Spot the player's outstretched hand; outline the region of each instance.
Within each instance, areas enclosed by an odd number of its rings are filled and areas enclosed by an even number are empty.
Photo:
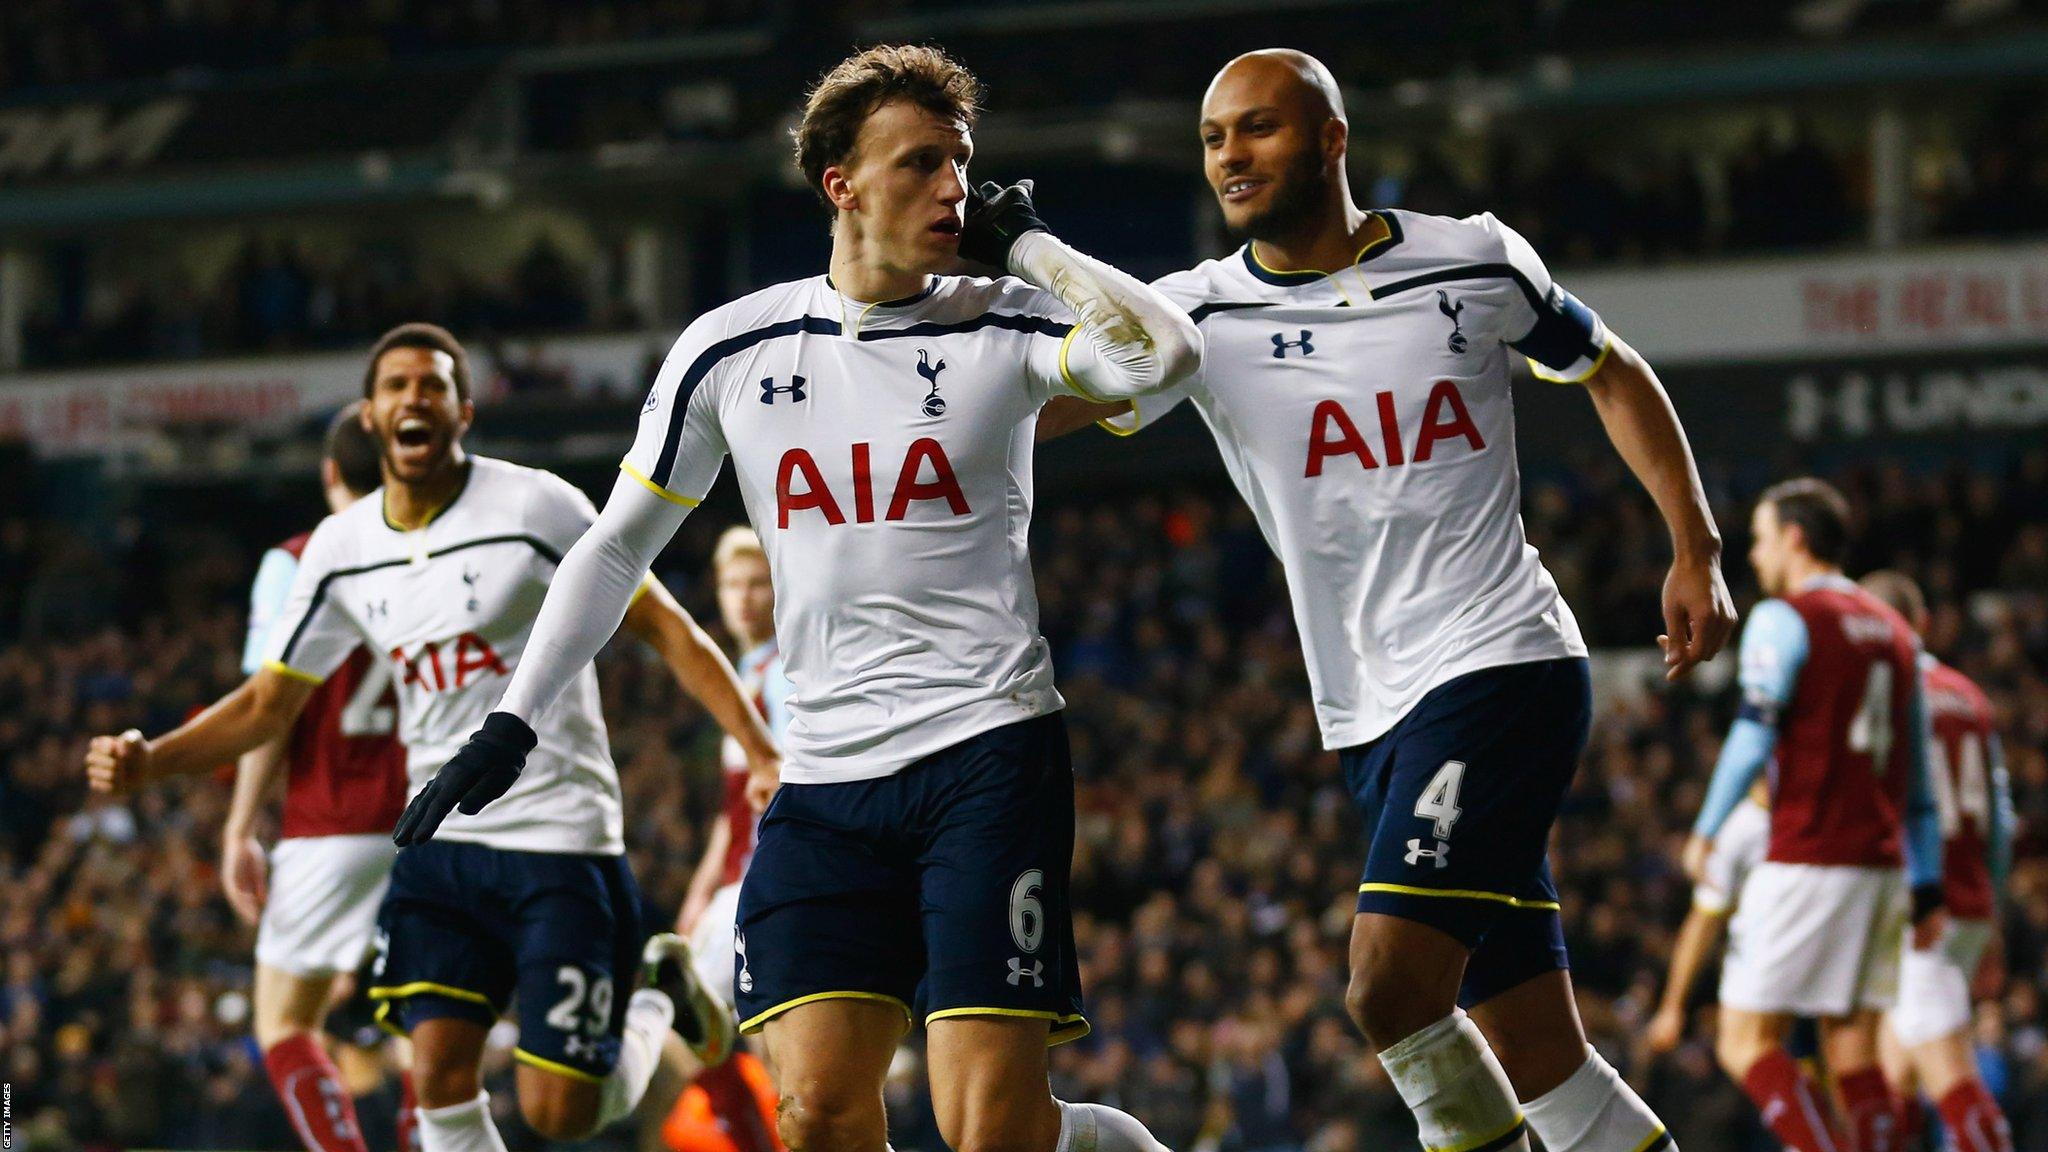
[[[1683,1039],[1685,1021],[1683,1008],[1679,1006],[1661,1006],[1651,1019],[1644,1035],[1644,1043],[1652,1055],[1663,1055],[1675,1049]]]
[[[1688,838],[1682,853],[1681,864],[1682,870],[1689,880],[1696,884],[1704,881],[1707,862],[1712,850],[1712,841],[1697,834],[1691,834]]]
[[[1738,617],[1717,559],[1699,561],[1675,560],[1663,587],[1662,604],[1667,631],[1658,637],[1667,670],[1667,680],[1675,681],[1687,674],[1695,666],[1713,658],[1726,643]]]
[[[139,730],[131,729],[117,736],[98,736],[91,739],[86,758],[86,768],[90,790],[103,793],[124,793],[143,783],[147,779],[150,749]]]
[[[258,923],[267,897],[267,857],[262,845],[254,837],[238,836],[224,840],[221,867],[221,880],[223,889],[230,906],[244,923],[254,925]]]
[[[430,840],[450,811],[459,808],[464,814],[473,815],[505,793],[519,777],[527,756],[537,744],[537,736],[525,722],[506,712],[491,712],[474,735],[413,798],[404,811],[393,834],[393,841],[402,848]]]
[[[1046,231],[1047,227],[1037,214],[1032,199],[1035,183],[1027,178],[1005,189],[989,181],[969,191],[966,213],[959,240],[959,253],[963,258],[1005,270],[1010,250],[1018,238],[1030,231]]]
[[[781,761],[778,756],[761,759],[750,758],[749,773],[745,794],[753,810],[757,815],[765,810],[768,804],[780,787],[780,775]]]

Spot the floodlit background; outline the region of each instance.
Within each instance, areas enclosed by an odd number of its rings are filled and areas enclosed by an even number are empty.
[[[1369,205],[1502,217],[1661,371],[1700,456],[1744,608],[1747,501],[1768,481],[1810,469],[1845,486],[1861,521],[1852,572],[1897,565],[1921,579],[1936,606],[1929,646],[1990,690],[2026,818],[2003,956],[1978,1021],[1981,1061],[2026,1150],[2048,1149],[2048,1039],[2040,1017],[2048,927],[2048,679],[2048,5],[2035,0],[1459,0],[873,0],[0,0],[0,1078],[12,1084],[14,1139],[31,1148],[295,1148],[246,1031],[252,940],[219,897],[216,864],[226,786],[199,778],[121,803],[85,800],[79,757],[87,733],[168,726],[236,681],[247,586],[261,550],[316,520],[318,428],[359,389],[366,345],[394,322],[433,319],[468,341],[484,381],[473,449],[561,471],[601,500],[665,345],[696,313],[766,284],[823,270],[827,222],[789,163],[786,132],[805,85],[855,45],[895,39],[942,43],[988,83],[974,175],[1036,178],[1045,219],[1076,246],[1151,277],[1231,249],[1199,171],[1195,106],[1209,75],[1240,50],[1289,45],[1320,55],[1347,89],[1355,191]],[[1095,1035],[1054,1054],[1058,1090],[1130,1109],[1175,1149],[1344,1152],[1413,1148],[1414,1124],[1343,1018],[1344,952],[1362,847],[1333,756],[1319,750],[1282,581],[1198,420],[1187,410],[1128,443],[1091,430],[1041,450],[1034,558],[1083,781],[1075,891]],[[1732,709],[1727,655],[1688,687],[1664,692],[1650,670],[1667,549],[1660,523],[1573,390],[1526,381],[1519,393],[1526,526],[1598,649],[1599,722],[1553,846],[1587,1028],[1693,1152],[1769,1147],[1745,1099],[1712,1067],[1704,1009],[1691,1044],[1659,1060],[1637,1047],[1688,892],[1676,856]],[[600,661],[638,873],[661,921],[673,916],[718,798],[714,729],[646,655],[619,644]],[[665,553],[659,572],[709,624],[708,543],[742,512],[727,482]],[[891,1099],[896,1149],[938,1150],[912,1050]],[[390,1148],[394,1081],[353,1064],[372,1148]],[[488,1063],[508,1143],[536,1147],[512,1105],[507,1052]]]

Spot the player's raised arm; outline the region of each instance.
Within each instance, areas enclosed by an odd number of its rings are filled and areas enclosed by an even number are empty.
[[[92,738],[85,762],[91,789],[100,792],[124,792],[157,779],[206,771],[287,733],[317,683],[268,665],[190,721],[155,740],[146,740],[138,730]]]
[[[739,743],[747,758],[750,770],[749,795],[763,807],[778,783],[780,758],[760,712],[748,700],[731,663],[713,641],[658,580],[648,576],[645,591],[634,599],[624,618],[624,625],[655,648],[685,691],[704,705],[721,728]]]
[[[961,256],[1007,270],[1058,298],[1076,313],[1081,322],[1060,349],[1060,373],[1066,383],[1082,396],[1099,401],[1123,399],[1164,390],[1198,370],[1203,337],[1187,313],[1139,279],[1077,251],[1051,235],[1032,204],[1032,181],[1005,188],[986,182],[970,200],[959,243]]]

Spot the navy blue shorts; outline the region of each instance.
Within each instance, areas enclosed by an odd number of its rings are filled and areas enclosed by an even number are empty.
[[[639,893],[625,857],[510,851],[468,842],[433,840],[400,851],[380,913],[371,998],[380,1002],[377,1022],[402,1035],[424,1019],[459,1017],[489,1027],[517,1000],[520,1062],[582,1080],[602,1080],[614,1067],[644,939]]]
[[[1546,859],[1547,837],[1573,777],[1591,725],[1589,663],[1581,657],[1488,668],[1458,677],[1431,691],[1383,737],[1340,753],[1342,768],[1362,816],[1369,843],[1357,910],[1394,915],[1436,927],[1473,949],[1460,999],[1469,1007],[1540,974],[1568,968],[1557,895]]]
[[[986,731],[883,778],[839,783],[783,785],[761,818],[755,854],[741,887],[737,917],[734,1003],[747,1033],[792,1007],[832,997],[895,1003],[910,1019],[1003,1015],[1046,1019],[1053,1044],[1087,1033],[1067,900],[1074,839],[1074,783],[1064,722],[1056,713]]]

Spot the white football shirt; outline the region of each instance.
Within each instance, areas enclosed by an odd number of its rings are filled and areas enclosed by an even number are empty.
[[[595,509],[579,490],[550,473],[472,454],[467,477],[457,496],[422,528],[402,532],[385,520],[381,490],[319,524],[302,555],[289,598],[268,635],[266,663],[305,680],[325,679],[362,643],[391,664],[399,698],[399,737],[408,750],[408,774],[416,793],[481,725],[504,691],[511,671],[517,665],[559,560],[595,519]],[[512,789],[474,816],[452,811],[436,837],[523,851],[606,854],[623,852],[620,789],[603,722],[594,667],[586,663],[565,692],[532,724],[539,741]]]
[[[1575,619],[1523,533],[1510,380],[1510,350],[1527,355],[1541,378],[1570,382],[1590,376],[1609,347],[1599,318],[1555,285],[1529,244],[1489,214],[1461,220],[1390,210],[1374,212],[1379,234],[1353,265],[1335,272],[1276,273],[1259,265],[1250,248],[1159,280],[1154,286],[1194,315],[1207,341],[1202,370],[1187,381],[1139,401],[1111,430],[1129,433],[1189,398],[1212,430],[1227,469],[1283,563],[1325,747],[1342,749],[1381,737],[1431,689],[1457,676],[1489,667],[1587,654]]]
[[[1086,343],[1073,341],[1073,313],[1056,298],[1013,278],[936,277],[918,297],[871,306],[845,297],[822,276],[773,286],[707,313],[683,332],[656,379],[623,469],[669,499],[692,506],[707,493],[730,452],[748,514],[765,547],[775,590],[775,629],[792,692],[783,746],[785,782],[820,783],[881,777],[984,731],[1060,709],[1027,552],[1036,412],[1052,395],[1073,393]]]

